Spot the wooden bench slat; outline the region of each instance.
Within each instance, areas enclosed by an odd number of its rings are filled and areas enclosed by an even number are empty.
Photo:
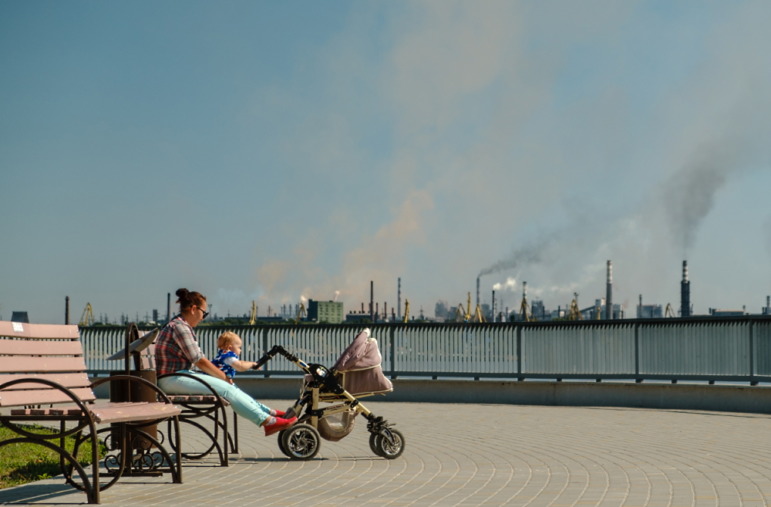
[[[37,339],[35,340],[27,338],[22,339],[8,338],[0,338],[0,355],[19,355],[23,356],[42,355],[54,356],[57,355],[82,355],[83,351],[81,342],[76,340],[45,340]]]
[[[215,403],[218,399],[218,397],[211,395],[179,395],[176,394],[172,395],[167,395],[172,403],[203,403],[208,404]],[[228,406],[229,402],[224,398],[220,398],[224,406]]]
[[[26,373],[24,374],[0,374],[0,385],[14,380],[29,379],[33,378],[50,380],[69,388],[78,387],[88,387],[92,381],[86,373],[40,373],[30,374]],[[40,389],[46,387],[42,384],[24,382],[5,388],[10,390]]]
[[[0,356],[0,371],[8,373],[29,373],[52,372],[85,372],[87,369],[83,357],[36,357],[14,356]]]
[[[39,389],[37,390],[16,390],[0,391],[0,407],[7,407],[29,405],[36,405],[72,402],[72,399],[61,391],[54,389]],[[83,401],[92,401],[96,399],[93,391],[89,388],[73,389],[72,391],[77,398]]]
[[[63,406],[56,406],[58,407],[44,408],[33,408],[11,409],[11,415],[18,416],[47,416],[52,415],[73,417],[81,415],[82,411],[76,406],[71,406],[67,407]]]
[[[127,402],[125,403],[109,403],[105,405],[95,405],[90,407],[91,412],[93,413],[96,421],[100,423],[133,422],[172,416],[181,414],[181,409],[174,405],[160,402],[138,403]]]
[[[16,322],[0,321],[0,336],[20,337],[36,339],[65,338],[75,340],[79,340],[79,329],[77,325],[62,325],[40,324],[20,323]]]

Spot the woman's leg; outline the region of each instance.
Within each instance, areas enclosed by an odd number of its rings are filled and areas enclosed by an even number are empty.
[[[169,394],[212,394],[209,390],[196,379],[203,381],[217,393],[229,402],[236,413],[258,425],[262,425],[270,416],[270,409],[264,405],[258,402],[238,387],[227,382],[202,373],[184,372],[193,375],[195,379],[180,375],[174,375],[161,378],[158,382],[159,388]]]

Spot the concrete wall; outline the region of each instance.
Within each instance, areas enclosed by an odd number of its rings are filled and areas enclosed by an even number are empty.
[[[771,413],[771,387],[759,386],[736,386],[697,384],[647,384],[598,382],[540,382],[402,379],[394,379],[394,392],[366,399],[381,401],[454,403],[465,403],[584,406],[606,406],[723,411],[759,413]],[[257,399],[292,399],[298,396],[301,384],[300,379],[253,379],[240,380],[239,385]]]
[[[584,382],[494,381],[407,379],[394,379],[394,392],[381,396],[374,396],[363,400],[411,402],[505,404],[572,406],[606,406],[761,413],[771,413],[771,386],[739,386],[696,384],[654,384],[650,383]],[[280,399],[284,400],[298,398],[302,381],[298,378],[253,378],[241,377],[238,381],[239,386],[258,400]],[[109,398],[109,392],[102,385],[97,391],[97,397]]]

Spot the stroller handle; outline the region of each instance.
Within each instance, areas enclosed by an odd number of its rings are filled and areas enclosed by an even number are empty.
[[[255,370],[260,368],[270,360],[277,354],[284,356],[288,360],[296,364],[303,369],[307,369],[307,364],[292,354],[287,351],[280,345],[274,345],[272,349],[264,354],[256,363],[252,368]]]

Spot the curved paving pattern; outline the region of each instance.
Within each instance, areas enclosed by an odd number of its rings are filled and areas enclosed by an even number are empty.
[[[763,506],[771,504],[771,415],[640,409],[409,403],[362,400],[373,411],[395,423],[406,439],[405,453],[398,459],[387,460],[374,456],[368,447],[368,434],[362,418],[350,435],[338,442],[323,441],[318,457],[306,462],[289,461],[279,451],[273,438],[267,439],[241,420],[241,454],[232,457],[230,468],[214,467],[214,461],[192,463],[184,469],[184,485],[165,484],[166,479],[125,480],[103,494],[104,505],[251,504],[291,506],[334,506],[343,505],[414,506],[495,505],[532,506]],[[8,503],[81,504],[85,497],[63,486],[59,480],[49,480],[0,492],[0,501]],[[284,407],[288,402],[269,401],[270,406]],[[190,444],[196,436],[186,435]]]

